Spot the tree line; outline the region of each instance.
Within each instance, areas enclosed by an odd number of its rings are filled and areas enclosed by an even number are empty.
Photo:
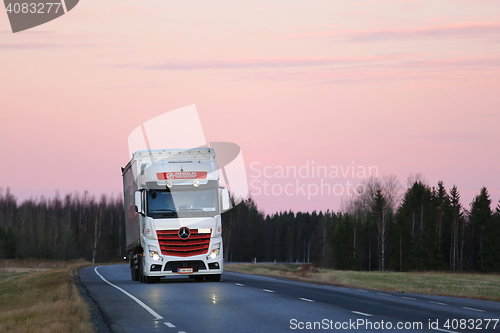
[[[440,181],[435,188],[427,185],[421,176],[414,176],[404,191],[394,175],[380,178],[369,178],[364,183],[364,192],[345,201],[340,211],[298,212],[287,211],[264,215],[252,198],[248,198],[223,215],[224,260],[228,261],[309,262],[322,267],[342,270],[393,271],[432,270],[500,272],[500,265],[500,204],[494,210],[487,188],[482,188],[466,209],[460,202],[460,194],[455,185],[448,191]],[[28,199],[19,204],[8,188],[0,193],[0,258],[37,258],[63,260],[83,258],[93,262],[115,261],[126,254],[123,199],[103,195],[98,199],[85,193],[81,195],[77,193],[52,198]]]
[[[62,199],[58,194],[53,198],[28,199],[18,205],[15,197],[8,188],[5,192],[0,189],[0,258],[35,258],[55,260],[85,259],[94,262],[104,262],[117,260],[125,251],[124,209],[122,198],[118,199],[104,195],[98,200],[86,192],[82,195],[77,193],[65,195]]]
[[[251,197],[226,214],[224,221],[224,253],[226,261],[310,262],[322,267],[343,270],[384,271],[447,270],[457,272],[500,272],[500,202],[494,211],[487,188],[482,188],[467,209],[461,205],[459,191],[455,185],[448,191],[440,180],[435,188],[428,185],[418,174],[410,179],[408,187],[404,193],[395,176],[368,179],[364,183],[364,192],[347,200],[339,212],[332,211],[307,213],[287,211],[264,216]]]

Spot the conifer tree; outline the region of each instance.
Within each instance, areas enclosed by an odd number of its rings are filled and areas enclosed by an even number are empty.
[[[480,194],[475,197],[471,203],[470,220],[473,230],[474,253],[476,254],[476,266],[479,270],[484,272],[493,270],[492,269],[494,257],[492,241],[499,241],[492,239],[491,229],[492,221],[491,201],[486,187],[482,187]]]

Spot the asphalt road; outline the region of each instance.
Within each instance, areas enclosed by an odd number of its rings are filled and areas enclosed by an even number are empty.
[[[366,290],[327,286],[228,272],[223,273],[221,282],[196,282],[188,278],[167,278],[154,285],[131,281],[129,267],[127,264],[84,268],[79,271],[82,282],[98,305],[112,332],[176,332],[192,333],[199,332],[277,332],[318,331],[401,332],[500,332],[500,303],[458,298]]]

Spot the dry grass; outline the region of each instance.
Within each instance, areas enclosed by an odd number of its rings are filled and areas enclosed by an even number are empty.
[[[56,261],[24,260],[0,260],[0,332],[46,332],[50,333],[85,332],[93,332],[93,325],[90,319],[89,307],[81,297],[73,281],[73,272],[81,267],[91,264],[83,261],[60,262]]]
[[[260,275],[280,277],[307,282],[326,284],[354,288],[359,288],[401,292],[460,297],[496,301],[500,301],[500,274],[477,274],[430,272],[375,272],[341,271],[321,269],[316,268],[311,265],[275,264],[224,264],[224,270]]]

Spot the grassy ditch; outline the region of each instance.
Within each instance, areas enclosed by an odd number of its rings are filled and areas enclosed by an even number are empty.
[[[310,265],[280,264],[228,264],[224,264],[224,269],[228,271],[285,278],[301,281],[353,288],[372,289],[398,292],[448,296],[460,297],[496,301],[500,301],[500,274],[476,274],[433,272],[375,272],[343,271],[319,269]]]
[[[80,296],[73,280],[73,272],[78,269],[91,264],[84,261],[75,261],[65,262],[34,260],[0,260],[0,332],[41,332],[60,333],[75,332],[93,332],[93,325],[90,319],[90,314],[88,306]]]

